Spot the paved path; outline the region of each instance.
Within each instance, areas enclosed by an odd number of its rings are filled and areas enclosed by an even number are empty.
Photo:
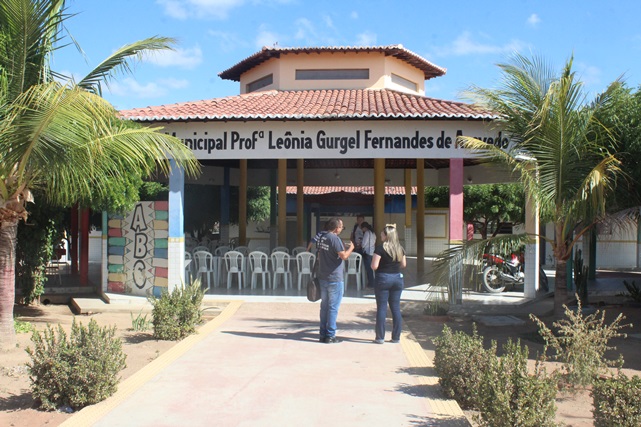
[[[456,427],[469,425],[455,402],[442,398],[426,354],[406,331],[399,344],[386,343],[381,346],[372,342],[375,304],[343,304],[339,314],[339,335],[345,341],[336,345],[318,343],[318,303],[247,303],[232,301],[220,315],[202,328],[199,334],[186,338],[146,367],[121,383],[118,393],[100,404],[84,409],[65,422],[64,426],[304,426],[441,426]]]

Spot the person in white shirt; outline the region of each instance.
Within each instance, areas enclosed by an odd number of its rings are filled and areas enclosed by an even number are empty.
[[[374,272],[371,267],[371,263],[376,243],[376,235],[371,225],[366,222],[362,222],[361,227],[363,235],[361,247],[364,267],[367,275],[367,288],[374,288]]]

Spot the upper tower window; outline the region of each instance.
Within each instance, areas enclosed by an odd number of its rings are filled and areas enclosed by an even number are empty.
[[[271,85],[273,82],[273,74],[269,74],[269,75],[263,77],[259,79],[247,84],[246,89],[246,93],[250,93],[251,92],[256,91],[264,87]]]
[[[400,76],[396,74],[392,73],[391,76],[391,81],[394,83],[416,92],[417,90],[417,83]]]
[[[348,80],[369,79],[369,69],[297,69],[295,76],[296,80]]]

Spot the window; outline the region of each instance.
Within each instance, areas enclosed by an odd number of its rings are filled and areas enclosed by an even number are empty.
[[[246,92],[249,93],[255,91],[272,84],[273,82],[273,74],[269,74],[269,75],[263,77],[259,79],[247,84],[246,88]]]
[[[369,79],[369,69],[312,69],[308,70],[296,70],[296,74],[295,76],[296,80],[346,80]]]
[[[418,91],[418,88],[416,83],[412,81],[400,76],[393,73],[391,75],[391,81],[394,83],[404,87],[413,91]]]

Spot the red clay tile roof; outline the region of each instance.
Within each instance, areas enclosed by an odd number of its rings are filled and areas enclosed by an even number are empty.
[[[119,111],[123,118],[138,121],[226,120],[300,120],[391,119],[496,119],[496,115],[490,112],[478,109],[469,104],[443,100],[384,89],[338,89],[336,90],[266,91],[213,99],[125,110]]]
[[[426,60],[415,53],[407,50],[401,44],[397,45],[366,47],[353,46],[341,47],[277,47],[263,47],[262,50],[250,56],[228,69],[218,74],[223,79],[235,81],[240,81],[241,75],[264,62],[272,58],[277,58],[285,54],[291,54],[331,52],[379,52],[383,53],[387,56],[393,56],[423,71],[426,80],[446,74],[446,69],[438,66]]]
[[[374,186],[303,186],[303,193],[306,195],[320,195],[343,192],[346,193],[356,193],[366,195],[374,195]],[[405,186],[385,186],[385,195],[405,195]],[[286,186],[286,194],[297,194],[297,186]],[[417,195],[417,186],[411,186],[411,195]]]

